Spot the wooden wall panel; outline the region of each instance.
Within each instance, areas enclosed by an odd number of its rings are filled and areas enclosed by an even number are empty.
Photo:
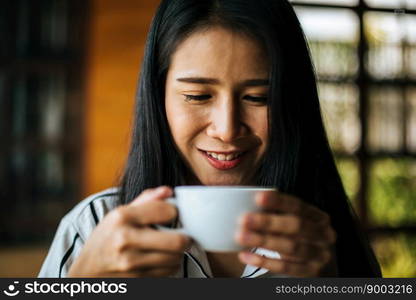
[[[84,177],[83,196],[88,195],[114,185],[122,169],[128,150],[128,141],[130,133],[132,112],[140,62],[142,57],[145,39],[151,19],[158,4],[159,0],[92,0],[90,13],[89,28],[89,35],[86,71],[86,82],[85,129]]]

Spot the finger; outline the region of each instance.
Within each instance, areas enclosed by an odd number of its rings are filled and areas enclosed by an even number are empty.
[[[144,251],[130,250],[124,252],[122,256],[117,260],[118,264],[117,270],[123,272],[128,272],[140,269],[159,268],[164,268],[175,267],[179,265],[182,261],[183,253],[176,253],[149,251]]]
[[[132,249],[142,251],[161,251],[182,253],[190,247],[191,239],[185,235],[178,233],[172,232],[160,231],[149,228],[137,229],[133,227],[127,227],[115,233],[112,244],[119,253],[121,253],[128,249]]]
[[[162,201],[146,201],[140,204],[130,205],[126,205],[120,206],[111,212],[111,217],[113,222],[120,224],[131,224],[140,225],[161,224],[166,223],[173,220],[177,216],[177,212],[176,208],[172,205],[166,202]]]
[[[321,270],[323,266],[321,263],[317,262],[301,263],[283,260],[284,259],[274,259],[265,257],[254,253],[246,252],[239,252],[239,259],[244,263],[263,268],[267,269],[273,273],[283,274],[295,277],[318,277]]]
[[[335,242],[335,231],[328,225],[317,224],[309,219],[303,218],[297,215],[280,215],[273,213],[266,213],[249,213],[241,217],[239,221],[242,229],[253,230],[263,232],[267,232],[275,234],[283,234],[294,235],[308,239],[312,239],[317,242],[327,242],[331,243]]]
[[[267,191],[263,192],[259,192],[256,196],[256,203],[266,210],[278,212],[295,214],[307,217],[316,222],[319,222],[323,224],[328,224],[330,221],[329,215],[312,205],[308,204],[296,197],[291,195],[279,192],[273,191]]]
[[[172,196],[173,191],[172,190],[169,186],[158,186],[160,187],[145,190],[128,205],[136,205],[141,204],[148,201],[157,200],[161,200],[166,198]]]
[[[242,245],[248,247],[259,247],[276,251],[280,254],[287,255],[303,260],[324,260],[327,256],[327,250],[328,246],[319,245],[319,244],[305,242],[304,240],[295,239],[291,237],[280,235],[261,234],[251,231],[242,231],[237,234],[237,241]]]

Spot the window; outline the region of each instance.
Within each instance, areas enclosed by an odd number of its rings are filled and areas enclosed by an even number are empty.
[[[395,1],[387,0],[292,0],[294,6],[303,27],[309,43],[317,73],[323,115],[331,146],[335,153],[338,166],[348,195],[368,231],[385,276],[394,277],[416,277],[416,203],[416,85],[416,1],[410,0]]]
[[[35,1],[23,0],[2,2],[0,12],[0,133],[2,137],[2,144],[0,148],[0,195],[2,206],[0,213],[0,243],[10,246],[23,242],[50,240],[62,215],[70,208],[79,197],[81,166],[81,88],[84,24],[86,3],[82,1],[56,0]]]

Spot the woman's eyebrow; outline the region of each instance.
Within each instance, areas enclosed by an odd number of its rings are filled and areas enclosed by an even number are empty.
[[[220,82],[219,80],[214,78],[198,77],[186,77],[184,78],[178,78],[175,80],[182,82],[192,83],[201,84],[219,84]]]
[[[192,83],[199,84],[211,84],[216,85],[214,84],[218,84],[221,82],[219,80],[214,78],[200,77],[186,77],[182,78],[177,78],[176,80],[180,82]],[[268,86],[269,84],[269,80],[267,79],[247,79],[249,80],[245,80],[240,84],[243,86]]]

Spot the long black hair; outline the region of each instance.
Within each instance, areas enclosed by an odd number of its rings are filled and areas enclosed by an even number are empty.
[[[163,0],[154,17],[147,39],[136,100],[134,125],[130,151],[121,183],[120,203],[129,203],[145,189],[163,185],[176,186],[181,184],[187,170],[176,149],[169,128],[165,112],[164,91],[167,71],[170,63],[170,59],[178,44],[195,31],[212,26],[218,26],[247,35],[257,40],[266,49],[270,66],[269,79],[270,83],[268,108],[269,118],[269,140],[268,147],[256,175],[257,185],[277,187],[281,191],[293,194],[327,212],[331,217],[332,224],[337,233],[336,252],[339,277],[381,277],[380,269],[366,237],[359,227],[357,219],[349,203],[337,170],[322,121],[314,71],[305,37],[295,13],[290,4],[285,0]]]

